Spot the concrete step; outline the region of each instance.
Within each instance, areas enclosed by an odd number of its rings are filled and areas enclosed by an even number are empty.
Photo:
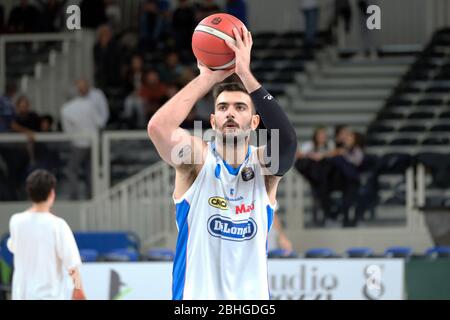
[[[321,110],[334,110],[338,112],[345,110],[353,111],[366,110],[377,110],[383,105],[384,101],[382,100],[368,100],[362,99],[360,100],[346,101],[340,100],[336,101],[330,100],[312,100],[301,102],[302,101],[295,102],[290,105],[291,109],[296,113],[305,110],[317,110],[318,113]]]
[[[289,117],[292,122],[294,126],[301,126],[306,124],[313,125],[332,125],[343,124],[364,126],[368,124],[372,120],[374,116],[373,114],[341,114],[309,114],[305,115],[300,114],[292,115],[292,113]]]
[[[349,77],[353,78],[358,77],[362,77],[366,78],[373,77],[388,77],[386,76],[399,77],[407,71],[407,66],[401,66],[371,67],[373,66],[367,67],[361,66],[363,67],[344,68],[346,67],[333,67],[325,69],[322,73],[324,77],[340,77]]]
[[[325,90],[326,89],[382,89],[391,90],[398,82],[398,78],[396,77],[358,78],[357,79],[351,78],[327,78],[321,77],[319,78],[315,78],[310,84],[314,88]]]
[[[304,100],[326,100],[331,99],[335,100],[346,99],[348,100],[363,99],[371,100],[384,99],[388,96],[391,91],[390,89],[358,89],[352,88],[330,89],[320,89],[316,88],[312,89],[309,88],[304,90],[303,95]]]

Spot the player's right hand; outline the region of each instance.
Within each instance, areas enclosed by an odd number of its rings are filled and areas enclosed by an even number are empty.
[[[200,76],[208,80],[208,82],[213,83],[217,83],[221,82],[234,73],[235,69],[223,70],[212,70],[197,60],[197,65],[200,71]]]

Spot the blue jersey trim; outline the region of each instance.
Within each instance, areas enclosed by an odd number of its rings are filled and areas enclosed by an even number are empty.
[[[269,206],[271,205],[267,205],[266,208],[267,214],[268,228],[267,232],[270,232],[270,230],[272,226],[274,214],[274,210]]]
[[[189,233],[189,227],[187,218],[190,208],[190,204],[185,200],[184,200],[176,205],[176,222],[179,230],[178,236],[172,274],[173,279],[172,288],[172,300],[182,300],[185,284],[186,269],[187,259],[187,245]]]

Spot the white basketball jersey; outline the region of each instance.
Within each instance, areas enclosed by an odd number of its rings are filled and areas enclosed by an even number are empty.
[[[267,239],[273,218],[274,208],[270,204],[257,154],[256,147],[250,146],[244,163],[239,168],[234,168],[227,164],[216,151],[214,143],[208,143],[208,153],[204,164],[195,181],[181,199],[175,200],[177,226],[179,231],[173,270],[173,299],[269,299],[269,293],[267,267]]]

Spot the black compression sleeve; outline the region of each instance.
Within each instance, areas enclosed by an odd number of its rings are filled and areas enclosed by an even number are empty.
[[[268,139],[271,139],[271,129],[279,129],[279,152],[278,163],[273,162],[278,158],[272,155],[271,149],[272,141],[268,140],[266,147],[266,161],[269,160],[271,162],[269,168],[273,168],[272,173],[277,176],[283,176],[293,165],[297,148],[297,139],[295,131],[286,114],[276,100],[262,87],[261,87],[250,94],[252,100],[258,113],[259,114],[264,125],[269,132]]]

